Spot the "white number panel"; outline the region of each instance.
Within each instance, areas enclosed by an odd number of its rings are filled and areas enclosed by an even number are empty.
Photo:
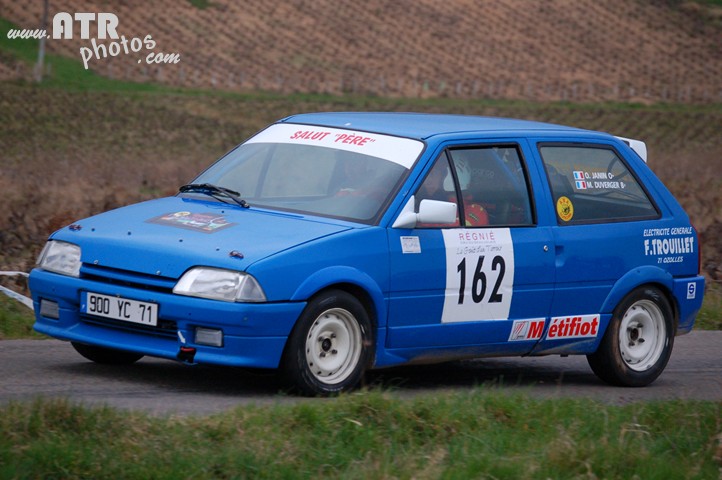
[[[509,229],[451,229],[442,231],[446,250],[446,287],[442,323],[488,320],[503,320],[508,319],[512,299],[514,279],[514,249]]]

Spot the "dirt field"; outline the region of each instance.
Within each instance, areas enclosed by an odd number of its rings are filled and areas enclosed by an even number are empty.
[[[3,207],[0,211],[0,269],[29,269],[49,233],[79,218],[133,202],[175,193],[180,184],[188,182],[215,158],[272,121],[296,112],[334,110],[383,110],[441,112],[526,118],[595,129],[645,140],[649,145],[650,165],[687,209],[703,239],[703,266],[710,278],[722,280],[722,141],[722,111],[714,108],[692,107],[659,107],[581,106],[554,104],[417,101],[341,97],[178,95],[174,94],[78,93],[0,83],[0,169],[0,189],[3,193]]]
[[[50,19],[57,12],[113,12],[119,17],[118,34],[131,39],[151,35],[156,42],[156,52],[181,54],[178,65],[138,65],[137,56],[124,54],[88,63],[97,73],[112,78],[238,91],[261,90],[280,92],[370,93],[379,96],[493,98],[539,100],[703,103],[722,102],[722,8],[718,2],[666,0],[561,0],[541,1],[519,0],[482,1],[456,0],[371,0],[363,2],[330,0],[270,2],[263,0],[235,2],[228,0],[172,0],[111,2],[78,0],[52,0],[50,4]],[[21,28],[39,28],[43,2],[0,0],[0,15]],[[79,49],[91,42],[79,39],[79,25],[72,40],[48,40],[48,51],[80,60]],[[30,77],[30,68],[0,55],[0,78]]]
[[[240,93],[234,94],[109,93],[76,91],[84,88],[37,89],[30,85],[34,48],[27,48],[24,61],[8,48],[7,37],[0,47],[0,185],[3,197],[0,213],[0,269],[29,269],[49,232],[76,219],[125,204],[172,193],[223,152],[274,120],[295,112],[333,110],[387,110],[476,114],[533,119],[606,131],[647,141],[651,166],[685,206],[703,239],[703,269],[711,279],[722,281],[722,50],[722,6],[717,2],[677,0],[552,0],[448,1],[434,0],[304,1],[159,0],[155,2],[51,0],[50,19],[58,12],[113,12],[119,18],[118,33],[130,40],[152,35],[159,51],[181,54],[179,64],[151,66],[128,54],[88,62],[92,70],[105,77]],[[0,18],[20,28],[38,28],[43,3],[0,0]],[[80,49],[91,43],[81,38],[76,24],[74,40],[47,40],[48,53],[80,62]],[[61,68],[50,61],[47,73],[52,77]]]

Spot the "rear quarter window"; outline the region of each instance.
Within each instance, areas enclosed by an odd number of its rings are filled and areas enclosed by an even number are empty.
[[[553,198],[557,219],[560,224],[593,223],[627,221],[657,218],[659,213],[649,196],[629,167],[613,148],[601,146],[558,145],[540,145],[539,149],[546,171]]]

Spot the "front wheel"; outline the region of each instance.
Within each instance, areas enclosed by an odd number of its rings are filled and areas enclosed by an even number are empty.
[[[76,342],[70,342],[77,352],[85,358],[96,363],[120,365],[131,364],[141,359],[145,355],[125,351],[89,345]]]
[[[596,375],[606,382],[614,385],[638,387],[650,384],[662,373],[670,357],[674,340],[674,329],[672,308],[664,295],[658,288],[648,286],[635,289],[617,306],[603,339],[595,353],[587,357],[589,364]]]
[[[302,314],[290,337],[284,356],[284,371],[293,386],[305,395],[327,395],[349,390],[356,386],[361,379],[372,357],[374,344],[372,326],[368,315],[362,304],[353,296],[343,291],[329,291],[311,300]]]

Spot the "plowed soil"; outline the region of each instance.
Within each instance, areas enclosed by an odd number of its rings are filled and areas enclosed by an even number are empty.
[[[135,53],[91,61],[89,67],[105,77],[239,91],[255,89],[283,92],[368,93],[385,96],[491,98],[542,100],[702,103],[722,102],[722,7],[710,3],[682,1],[606,0],[493,1],[447,0],[372,0],[361,2],[346,0],[296,0],[283,2],[214,0],[193,2],[172,0],[111,2],[76,0],[52,0],[49,18],[58,12],[113,12],[119,17],[118,34],[130,39],[151,35],[156,42],[155,52],[180,53],[180,63],[171,65],[146,65]],[[0,15],[22,28],[39,28],[43,2],[0,0]],[[48,40],[48,51],[79,59],[79,49],[91,42],[80,38],[80,25],[76,23],[74,40]],[[0,78],[30,77],[29,70],[0,57]]]

